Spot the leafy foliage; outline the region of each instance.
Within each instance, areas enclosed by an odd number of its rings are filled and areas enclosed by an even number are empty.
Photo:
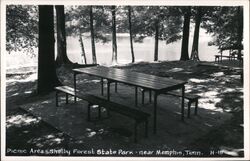
[[[243,13],[238,11],[243,9],[241,8],[243,7],[211,7],[210,9],[204,17],[204,21],[203,22],[202,27],[206,29],[208,33],[211,33],[214,38],[215,39],[208,44],[210,45],[214,45],[219,47],[220,48],[235,47],[242,48],[242,38],[240,38],[242,34],[243,28]]]
[[[24,5],[8,5],[6,9],[6,49],[9,53],[12,51],[23,51],[34,56],[34,47],[37,47],[38,43],[38,9],[36,6]]]
[[[134,6],[136,7],[132,7],[132,16],[133,30],[134,37],[136,42],[142,42],[143,39],[148,36],[154,36],[155,32],[155,24],[158,23],[159,25],[159,39],[162,40],[166,41],[166,45],[167,44],[177,41],[181,38],[182,24],[182,19],[179,11],[177,7],[157,6]]]
[[[90,6],[68,6],[66,9],[66,27],[67,35],[77,36],[80,30],[80,33],[89,33],[90,31],[90,21],[89,12]],[[107,20],[108,15],[107,11],[106,11],[104,6],[93,6],[93,24],[95,32],[95,40],[98,41],[103,41],[101,42],[105,43],[108,41],[110,41],[105,35],[107,31],[108,29],[109,31],[109,25],[110,23],[108,18]]]

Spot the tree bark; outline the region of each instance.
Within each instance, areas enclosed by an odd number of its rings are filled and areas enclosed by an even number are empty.
[[[81,32],[79,29],[79,40],[82,52],[81,57],[82,62],[83,64],[83,60],[84,58],[84,63],[87,64],[86,55],[84,46],[82,38]],[[82,58],[83,58],[83,59],[82,60]]]
[[[56,66],[59,66],[63,64],[71,64],[72,62],[68,59],[66,51],[66,40],[65,25],[65,21],[64,6],[62,5],[57,5],[55,6],[56,12],[56,18],[57,36],[57,51]]]
[[[132,28],[131,13],[131,6],[128,6],[128,14],[129,26],[130,40],[131,53],[132,59],[132,63],[136,62],[135,61],[134,51],[133,46],[133,37]]]
[[[191,55],[190,59],[192,60],[196,59],[199,60],[199,49],[198,51],[199,37],[200,26],[202,15],[202,7],[197,7],[197,13],[195,17],[195,26],[194,33],[193,42]]]
[[[237,44],[238,42],[238,48],[239,46],[238,50],[238,54],[237,58],[240,60],[242,58],[241,54],[241,50],[243,49],[242,43],[243,37],[243,8],[239,6],[238,9],[238,19],[239,17],[238,21],[239,25],[238,26],[238,40]]]
[[[159,21],[155,22],[155,44],[154,57],[154,61],[158,61],[158,48],[159,34],[159,23],[158,22]]]
[[[92,52],[92,58],[93,64],[97,64],[96,54],[95,45],[95,36],[93,24],[93,9],[91,5],[89,9],[90,23],[91,38]]]
[[[184,19],[183,34],[182,43],[181,52],[181,56],[180,60],[189,60],[188,48],[189,42],[189,35],[190,21],[191,11],[191,7],[187,7],[186,11],[184,15]]]
[[[117,63],[117,48],[116,33],[116,10],[115,12],[116,8],[117,7],[113,6],[111,8],[112,12],[111,10],[112,14],[112,63],[118,64]]]
[[[38,84],[37,88],[38,94],[46,94],[54,90],[54,87],[59,84],[60,84],[57,77],[56,73],[55,58],[54,48],[55,48],[54,44],[55,42],[54,33],[53,6],[49,5],[39,5],[39,29],[38,50]]]

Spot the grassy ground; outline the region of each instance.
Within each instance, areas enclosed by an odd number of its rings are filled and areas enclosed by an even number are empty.
[[[232,118],[220,126],[215,128],[205,135],[198,138],[189,145],[194,149],[201,150],[205,152],[204,156],[211,156],[211,150],[226,152],[224,156],[243,156],[243,108],[242,110],[243,104],[242,92],[238,92],[234,90],[235,88],[242,89],[243,87],[238,75],[232,75],[232,72],[225,69],[222,69],[210,67],[197,66],[197,62],[189,61],[184,62],[180,61],[176,61],[172,62],[150,63],[142,63],[117,67],[119,68],[161,76],[189,81],[189,84],[195,84],[198,88],[188,89],[192,93],[201,93],[206,91],[208,87],[212,87],[211,91],[220,92],[221,100],[215,103],[215,107],[222,110],[233,114]],[[73,139],[52,127],[41,120],[21,110],[18,107],[23,104],[41,99],[41,97],[46,98],[54,97],[54,95],[37,96],[35,93],[36,86],[36,82],[34,79],[26,81],[16,81],[19,80],[24,80],[31,77],[34,73],[35,70],[31,70],[34,72],[29,72],[16,74],[12,73],[7,75],[7,86],[6,93],[7,97],[6,104],[7,129],[6,136],[6,150],[12,151],[9,155],[28,155],[22,151],[14,152],[13,149],[25,149],[47,147],[53,148],[55,149],[66,148],[70,145],[74,144],[74,147],[81,146],[80,143],[74,142]],[[73,75],[70,67],[62,67],[57,71],[63,84],[72,85]],[[83,76],[80,80],[83,88],[87,90],[95,88],[100,88],[90,80],[91,78]],[[218,84],[214,84],[213,80],[219,82]],[[220,75],[222,71],[223,75]]]

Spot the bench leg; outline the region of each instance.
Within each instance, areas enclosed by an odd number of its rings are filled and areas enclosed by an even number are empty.
[[[110,81],[108,79],[107,86],[107,98],[109,102],[110,100]]]
[[[138,104],[138,88],[139,87],[135,86],[135,106],[139,105]]]
[[[101,116],[101,107],[102,106],[98,105],[98,117],[100,120]]]
[[[110,111],[107,107],[106,109],[107,113],[107,117],[110,117],[111,116]]]
[[[104,83],[103,85],[104,81],[103,83],[103,78],[101,78],[101,94],[103,97],[104,93]]]
[[[197,115],[198,105],[198,98],[195,103],[195,115]]]
[[[185,91],[185,87],[183,84],[182,91],[182,99],[181,103],[182,101],[181,106],[181,120],[184,121],[184,103]]]
[[[193,102],[189,101],[188,104],[188,113],[187,117],[190,118],[190,113],[191,103]]]
[[[107,100],[110,101],[110,83],[111,83],[108,79],[107,81]],[[110,112],[108,108],[106,108],[108,118],[109,116],[110,118]]]
[[[135,121],[134,132],[134,142],[137,143],[137,121]]]
[[[156,124],[157,120],[157,97],[158,95],[155,91],[154,94],[154,115],[153,122],[154,120],[153,125],[153,130],[154,134],[156,134],[157,128],[157,122]]]
[[[87,116],[87,121],[90,121],[90,117],[92,117],[90,115],[91,105],[92,104],[88,103]]]
[[[58,91],[56,91],[56,107],[58,107]]]
[[[66,92],[66,104],[68,104],[68,94]]]
[[[147,139],[148,135],[148,120],[146,118],[145,125],[145,136]]]
[[[74,74],[74,90],[75,94],[74,98],[74,102],[75,104],[77,100],[76,95],[76,75],[77,75],[75,71]]]

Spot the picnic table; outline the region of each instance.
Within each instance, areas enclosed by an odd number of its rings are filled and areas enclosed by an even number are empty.
[[[153,91],[154,96],[153,97],[154,104],[153,105],[154,109],[153,116],[153,129],[154,133],[156,133],[157,127],[156,128],[157,122],[157,97],[161,94],[163,94],[170,91],[175,90],[181,89],[182,96],[181,103],[181,120],[184,120],[184,103],[185,89],[185,85],[187,82],[179,80],[166,78],[153,75],[136,72],[132,72],[127,70],[114,68],[110,68],[101,66],[96,66],[98,67],[93,67],[83,68],[73,69],[74,75],[74,87],[75,91],[77,89],[76,84],[76,78],[77,74],[87,74],[93,76],[95,76],[101,78],[102,88],[102,93],[103,91],[103,79],[107,79],[107,100],[110,100],[110,83],[114,82],[119,83],[130,85],[135,87],[135,103],[137,106],[138,88],[148,89],[146,90]]]

